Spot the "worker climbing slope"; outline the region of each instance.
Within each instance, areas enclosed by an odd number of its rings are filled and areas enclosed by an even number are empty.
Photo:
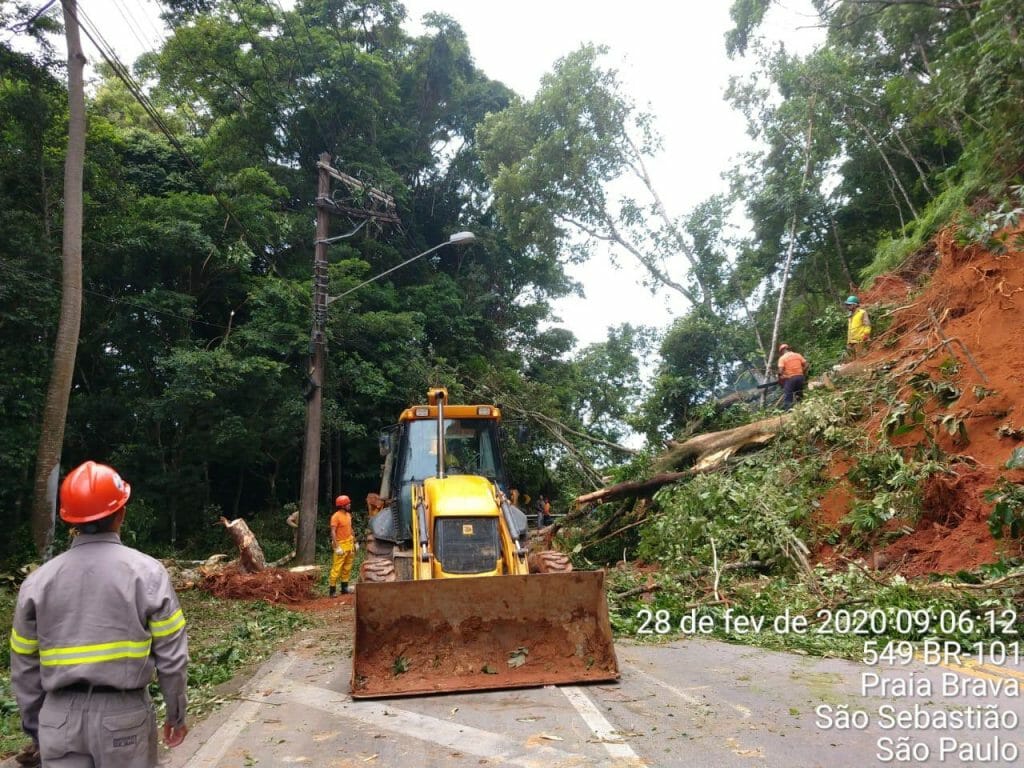
[[[788,410],[793,406],[794,402],[802,400],[806,385],[806,378],[809,367],[807,360],[800,354],[792,350],[788,344],[784,343],[777,348],[780,354],[778,361],[778,380],[784,392],[784,398],[783,409]]]
[[[846,299],[845,306],[849,314],[848,322],[847,349],[849,356],[854,358],[860,355],[866,348],[871,336],[871,324],[866,310],[860,306],[859,298],[855,295],[851,295]]]

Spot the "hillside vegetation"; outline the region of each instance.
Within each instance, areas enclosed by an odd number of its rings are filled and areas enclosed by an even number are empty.
[[[726,608],[750,615],[778,616],[788,611],[808,617],[814,627],[827,612],[882,609],[891,619],[898,610],[983,614],[1016,604],[1024,590],[1024,422],[1017,406],[1024,394],[1022,322],[1024,315],[1024,253],[1020,226],[1000,232],[1000,239],[1015,245],[993,252],[944,230],[921,255],[895,272],[881,275],[865,295],[877,315],[887,318],[868,355],[823,376],[804,401],[796,405],[771,444],[643,498],[634,497],[590,510],[604,525],[585,518],[569,528],[581,558],[614,558],[616,552],[632,552],[641,562],[616,571],[619,629],[636,634],[649,610],[677,617],[688,610],[719,617]],[[859,658],[861,638],[836,633],[797,635],[776,632],[731,638]],[[949,632],[949,640],[984,640],[985,628]],[[913,640],[918,636],[890,631],[878,634]],[[601,537],[613,519],[618,536]]]

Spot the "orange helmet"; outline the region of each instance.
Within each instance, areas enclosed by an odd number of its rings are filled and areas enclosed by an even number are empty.
[[[120,510],[127,502],[130,496],[131,488],[112,467],[91,461],[87,461],[69,472],[62,483],[60,493],[60,518],[66,522],[76,524],[92,522],[108,516]]]
[[[789,345],[785,343],[782,343],[778,348],[778,352],[783,352],[790,349]]]
[[[338,508],[350,508],[351,504],[351,501],[348,495],[339,495],[335,500],[335,506]]]

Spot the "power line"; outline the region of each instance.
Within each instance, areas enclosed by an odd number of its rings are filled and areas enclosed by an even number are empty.
[[[159,30],[153,22],[149,11],[145,6],[143,0],[135,0],[135,4],[139,9],[142,17],[153,32],[155,42],[159,45],[162,41],[164,37],[164,33]],[[128,0],[124,0],[127,6]]]
[[[139,44],[142,50],[146,50],[148,46],[146,42],[142,39],[142,33],[141,28],[138,24],[133,15],[121,4],[121,0],[113,0],[116,9],[118,13],[125,22],[127,28]]]
[[[97,25],[93,23],[82,9],[70,9],[86,36],[122,82],[193,171],[202,179],[201,171],[164,122],[156,109],[117,56],[113,49],[102,36]],[[223,197],[215,191],[208,189],[208,193],[212,195],[228,216],[240,229],[249,242],[250,248],[255,252],[260,249],[255,238],[248,229],[238,218],[231,207]],[[102,46],[96,39],[102,40]]]

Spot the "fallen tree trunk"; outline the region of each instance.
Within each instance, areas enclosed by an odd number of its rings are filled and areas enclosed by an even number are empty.
[[[603,503],[610,500],[629,496],[649,496],[654,491],[663,486],[696,474],[692,469],[686,471],[663,473],[642,480],[625,482],[606,487],[580,496],[575,499],[576,505],[583,505],[595,503]]]
[[[692,462],[694,470],[709,469],[723,463],[734,454],[744,448],[763,445],[772,440],[790,417],[790,413],[783,414],[724,431],[703,434],[689,439],[681,443],[669,441],[669,450],[655,463],[655,469],[663,472]]]
[[[267,568],[265,557],[261,547],[256,537],[243,519],[239,518],[231,521],[221,516],[219,520],[233,540],[239,551],[239,559],[241,567],[245,572],[254,573]]]

